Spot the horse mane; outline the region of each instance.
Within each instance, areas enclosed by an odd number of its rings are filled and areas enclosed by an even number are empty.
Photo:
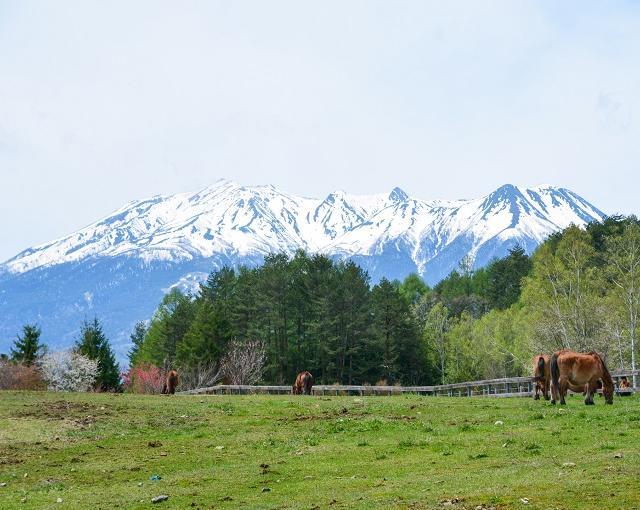
[[[595,354],[598,358],[600,361],[602,367],[603,375],[603,383],[607,383],[611,385],[612,386],[614,385],[612,376],[611,375],[605,362],[603,357],[600,353],[594,352],[589,354]]]

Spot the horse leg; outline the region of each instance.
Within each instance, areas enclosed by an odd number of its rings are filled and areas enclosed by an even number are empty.
[[[595,405],[594,399],[594,395],[597,391],[598,382],[597,380],[593,380],[586,384],[589,400],[588,405]]]
[[[564,378],[560,378],[559,382],[560,404],[561,405],[566,405],[565,396],[567,392],[568,385],[568,381]]]
[[[550,398],[549,393],[549,381],[545,380],[543,384],[544,397],[547,402]]]
[[[585,405],[592,405],[594,404],[592,396],[592,391],[591,384],[586,382],[585,387],[585,392],[586,394],[584,402],[585,402]]]
[[[535,385],[534,400],[539,400],[540,396],[539,394],[540,390],[540,385],[539,381],[536,381]]]

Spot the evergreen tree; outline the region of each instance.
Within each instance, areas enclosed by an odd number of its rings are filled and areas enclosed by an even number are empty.
[[[137,357],[140,349],[144,341],[145,336],[147,331],[146,324],[142,321],[135,323],[134,330],[130,336],[130,339],[133,345],[131,349],[128,353],[129,362],[130,366],[134,366],[137,362]]]
[[[294,256],[289,265],[290,283],[290,289],[288,295],[288,306],[290,310],[290,323],[291,321],[289,348],[289,375],[292,379],[297,373],[309,369],[313,363],[308,346],[312,341],[309,336],[308,325],[312,310],[309,288],[309,274],[311,259],[300,249]]]
[[[305,357],[309,364],[311,373],[317,374],[317,380],[327,384],[335,382],[331,366],[333,355],[332,351],[336,341],[334,309],[335,305],[336,273],[335,266],[331,260],[324,255],[314,255],[309,262],[307,286],[310,305],[310,313],[306,323],[308,339],[305,349]]]
[[[522,279],[530,273],[532,266],[531,260],[527,255],[523,248],[518,245],[511,249],[507,257],[495,261],[490,264],[487,271],[488,275],[488,279],[487,298],[490,308],[494,308],[505,309],[517,302],[520,297]]]
[[[376,350],[376,343],[371,334],[369,313],[370,307],[369,275],[364,270],[353,262],[348,262],[339,266],[337,285],[343,289],[342,302],[339,312],[341,328],[340,335],[343,340],[339,361],[340,371],[338,380],[344,381],[348,384],[361,383],[372,380],[376,372],[375,359],[380,355]]]
[[[232,325],[224,311],[224,307],[219,300],[212,301],[205,297],[196,300],[194,317],[187,331],[181,341],[176,346],[176,362],[183,367],[192,366],[201,362],[206,364],[219,361],[225,351],[227,346],[233,337],[232,332]]]
[[[246,340],[257,337],[256,329],[258,328],[257,292],[256,288],[259,271],[258,269],[251,269],[241,266],[238,271],[235,286],[234,301],[235,305],[232,311],[233,324],[233,328],[239,340]]]
[[[259,306],[264,317],[262,336],[266,341],[268,359],[265,373],[270,375],[277,383],[282,383],[290,377],[289,368],[289,331],[292,325],[289,306],[290,302],[290,265],[288,257],[284,254],[273,254],[265,257],[264,263],[261,269],[258,284],[261,296]]]
[[[423,354],[417,332],[408,305],[399,292],[387,279],[383,278],[372,290],[372,303],[373,327],[382,352],[381,365],[381,375],[391,384],[403,379],[407,382],[414,381],[422,378],[426,360]]]
[[[95,387],[103,391],[112,391],[120,389],[120,378],[119,367],[115,360],[115,356],[103,331],[102,326],[96,317],[92,322],[85,321],[81,329],[80,336],[76,344],[76,350],[80,353],[98,362],[98,374],[96,380]]]
[[[30,366],[37,358],[43,354],[45,349],[44,345],[40,343],[40,339],[41,331],[39,327],[35,325],[24,325],[22,336],[18,335],[14,343],[14,348],[11,349],[11,356],[13,360]]]
[[[153,316],[143,343],[140,348],[136,357],[136,362],[147,362],[162,368],[166,364],[170,365],[175,360],[177,347],[183,339],[190,327],[195,313],[196,304],[189,295],[183,294],[178,288],[174,288],[164,296],[158,308]]]

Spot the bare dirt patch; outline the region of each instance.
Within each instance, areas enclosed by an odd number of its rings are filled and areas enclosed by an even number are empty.
[[[104,405],[100,406],[82,402],[74,402],[62,400],[51,402],[42,402],[25,406],[25,408],[17,411],[13,416],[27,418],[34,418],[52,420],[61,420],[74,419],[80,423],[86,425],[95,423],[98,419],[112,414],[112,411]]]

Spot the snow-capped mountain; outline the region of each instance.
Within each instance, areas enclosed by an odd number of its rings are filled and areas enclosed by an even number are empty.
[[[335,192],[322,199],[297,197],[268,186],[246,187],[223,179],[204,190],[131,202],[107,217],[61,239],[25,250],[0,266],[0,315],[5,319],[0,326],[0,352],[7,349],[6,339],[13,337],[22,323],[38,321],[45,331],[53,330],[60,345],[68,343],[83,317],[102,316],[111,336],[124,343],[134,321],[148,318],[166,290],[176,285],[192,288],[212,270],[225,265],[258,264],[267,253],[278,252],[292,253],[299,249],[355,260],[368,270],[374,282],[382,277],[399,278],[416,271],[431,284],[441,280],[467,256],[480,267],[518,243],[530,252],[548,235],[573,223],[580,225],[605,217],[603,213],[570,190],[549,186],[526,188],[506,184],[483,198],[464,200],[419,200],[396,188],[387,194],[364,196]]]

